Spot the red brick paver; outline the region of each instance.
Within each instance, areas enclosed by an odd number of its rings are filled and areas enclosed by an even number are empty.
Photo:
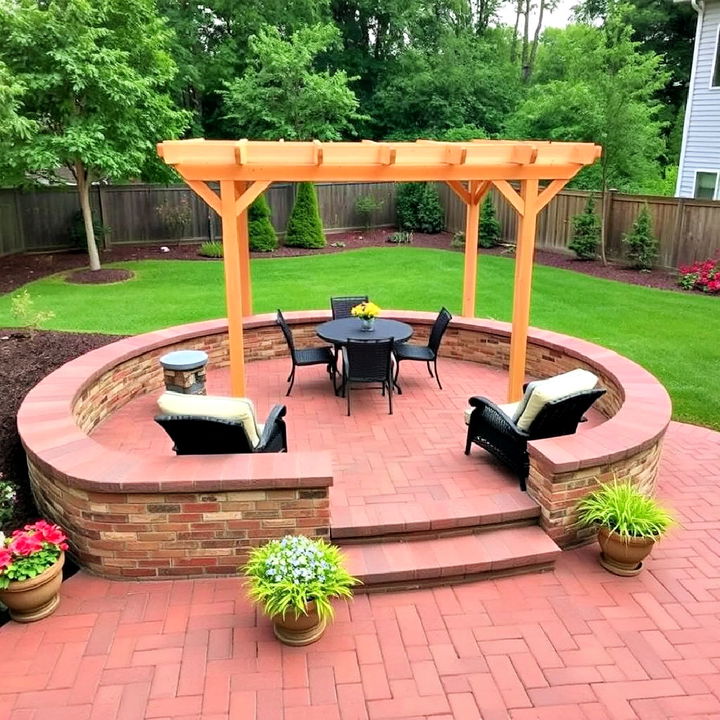
[[[717,492],[720,433],[673,422],[666,439],[659,494],[677,513],[682,525],[657,547],[644,572],[636,578],[616,578],[598,567],[595,546],[563,553],[553,572],[412,592],[359,596],[349,606],[338,604],[336,621],[319,643],[305,648],[284,648],[274,640],[267,621],[246,602],[239,579],[139,583],[109,582],[80,573],[64,584],[62,605],[53,617],[32,625],[9,624],[0,629],[0,719],[35,720],[48,717],[78,720],[141,719],[252,720],[426,718],[440,719],[589,720],[720,718],[720,498]]]

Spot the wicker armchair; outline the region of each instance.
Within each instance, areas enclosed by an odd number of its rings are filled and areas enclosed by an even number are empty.
[[[290,395],[294,383],[296,368],[305,366],[318,365],[325,365],[335,388],[336,358],[330,346],[322,346],[300,349],[295,348],[293,335],[281,311],[277,309],[276,323],[280,326],[288,346],[292,362],[292,368],[287,380],[290,384],[285,397]]]
[[[397,382],[401,360],[407,360],[422,361],[426,362],[430,376],[435,378],[440,389],[442,389],[437,368],[437,359],[439,347],[445,332],[453,316],[444,306],[439,312],[432,328],[427,346],[421,346],[408,343],[396,343],[394,350],[396,365],[395,378],[394,380],[398,393],[402,395],[402,391]],[[431,367],[432,361],[435,371],[434,377]]]
[[[331,297],[330,300],[333,319],[339,319],[352,317],[351,311],[353,307],[364,302],[368,302],[368,298],[367,294],[362,296],[345,296]]]
[[[154,419],[164,429],[174,442],[173,450],[179,455],[233,454],[287,452],[287,437],[285,421],[286,406],[278,404],[273,407],[263,427],[258,444],[253,446],[248,437],[243,422],[216,418],[205,416],[177,415],[159,415]]]
[[[525,491],[529,468],[528,441],[566,435],[574,434],[585,413],[595,401],[606,392],[602,389],[592,389],[578,392],[553,401],[547,402],[537,414],[527,430],[522,430],[502,408],[485,397],[472,397],[468,400],[473,410],[469,415],[465,454],[469,455],[473,443],[477,444],[492,454],[507,466],[518,476],[521,489]]]
[[[348,340],[347,344],[342,347],[343,368],[342,392],[347,398],[347,415],[351,415],[351,405],[350,400],[352,384],[362,384],[379,383],[384,397],[387,388],[389,405],[389,414],[393,414],[392,403],[393,383],[392,354],[394,339],[390,338],[386,340]]]

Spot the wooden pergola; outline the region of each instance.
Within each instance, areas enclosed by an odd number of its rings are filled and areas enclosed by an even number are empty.
[[[480,204],[493,185],[511,204],[519,216],[517,235],[509,373],[509,401],[520,399],[524,382],[534,248],[538,214],[581,168],[592,163],[601,155],[601,147],[591,143],[479,140],[461,143],[419,140],[415,142],[352,142],[216,141],[193,139],[158,143],[158,153],[168,165],[173,166],[191,188],[221,216],[223,239],[232,395],[245,395],[243,317],[253,314],[247,212],[249,205],[275,181],[358,181],[365,182],[444,181],[466,205],[466,232],[462,313],[466,318],[475,316],[477,253]],[[208,186],[209,181],[220,181],[220,195]]]

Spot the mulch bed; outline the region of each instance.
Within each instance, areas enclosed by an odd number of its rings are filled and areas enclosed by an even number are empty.
[[[21,332],[16,329],[0,329],[0,387],[4,390],[0,394],[0,473],[19,487],[20,503],[14,525],[19,526],[34,518],[35,510],[29,491],[25,456],[17,431],[16,415],[22,401],[30,389],[48,374],[70,360],[91,350],[117,340],[120,336],[70,333],[47,331]],[[6,531],[13,528],[2,528]]]
[[[67,275],[65,279],[67,283],[78,284],[109,284],[122,282],[134,277],[134,273],[126,269],[112,268],[103,268],[96,271],[88,269],[77,270]]]
[[[2,270],[0,274],[0,294],[9,292],[33,280],[59,272],[83,268],[87,266],[87,255],[81,252],[15,255],[1,258]],[[661,270],[645,273],[630,269],[617,264],[603,265],[599,262],[579,261],[568,255],[539,249],[535,255],[536,263],[582,273],[594,276],[649,287],[679,291],[674,273]],[[326,254],[367,247],[395,247],[387,242],[387,237],[394,231],[393,227],[366,231],[353,231],[328,235],[328,245],[322,249],[312,250],[282,246],[272,253],[250,253],[253,258],[291,257],[313,254]],[[215,259],[203,258],[197,255],[199,244],[179,244],[168,245],[156,244],[152,245],[116,245],[108,250],[101,251],[101,263],[151,259],[198,260],[209,262],[219,262]],[[432,235],[415,232],[412,246],[435,249],[452,250],[451,245],[452,234],[446,232]],[[508,254],[508,249],[500,247],[489,250],[480,249],[480,254]]]

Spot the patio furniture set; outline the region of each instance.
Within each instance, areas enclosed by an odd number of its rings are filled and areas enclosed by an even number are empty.
[[[297,368],[315,365],[326,366],[335,394],[347,398],[347,416],[351,415],[351,390],[360,386],[379,388],[388,398],[389,414],[393,414],[393,392],[403,393],[398,381],[400,362],[409,360],[426,362],[429,374],[442,390],[437,368],[438,350],[453,315],[445,308],[440,309],[425,345],[407,343],[414,331],[410,325],[396,320],[376,319],[371,328],[373,337],[368,339],[367,325],[352,313],[369,300],[367,296],[331,297],[332,319],[318,326],[315,334],[330,345],[297,348],[290,328],[279,308],[275,317],[287,344],[292,364],[286,396],[291,394]],[[197,351],[178,351],[161,358],[165,376],[166,392],[157,400],[161,413],[155,419],[173,440],[175,452],[180,455],[287,452],[286,406],[278,404],[273,407],[264,424],[257,423],[254,404],[247,398],[205,396],[204,382],[207,354]],[[597,387],[598,376],[586,370],[576,369],[550,378],[525,384],[523,398],[516,403],[497,404],[485,397],[472,396],[464,415],[467,428],[465,454],[469,455],[474,443],[495,456],[517,476],[524,492],[529,470],[528,441],[573,434],[594,402],[607,391]]]

